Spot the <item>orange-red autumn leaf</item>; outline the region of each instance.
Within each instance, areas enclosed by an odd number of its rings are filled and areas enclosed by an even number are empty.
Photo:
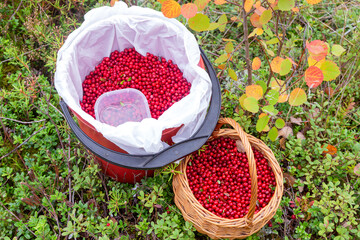
[[[295,12],[299,12],[299,8],[295,7],[291,9],[293,10],[291,11]]]
[[[251,15],[250,20],[250,21],[253,26],[258,28],[262,28],[262,24],[260,22],[260,16],[257,14],[255,13]]]
[[[324,149],[323,154],[327,154],[327,153],[331,155],[335,155],[337,152],[337,148],[335,146],[328,144],[327,146],[327,150],[325,150]]]
[[[259,8],[261,5],[261,1],[256,1],[256,3],[254,5],[255,8]]]
[[[110,6],[112,7],[116,4],[114,3],[120,1],[118,0],[112,0],[110,2]]]
[[[278,101],[278,103],[282,103],[287,101],[288,97],[288,95],[286,94],[282,94],[284,95],[280,95]]]
[[[247,12],[248,13],[251,9],[254,3],[254,0],[245,0],[244,7],[245,12]]]
[[[226,68],[226,64],[221,64],[217,66],[219,69],[224,70]]]
[[[261,86],[259,85],[251,85],[247,86],[245,90],[246,90],[246,94],[248,97],[252,97],[256,99],[257,100],[259,100],[263,95],[263,90]]]
[[[320,61],[324,59],[328,53],[328,48],[326,43],[320,40],[315,40],[311,42],[306,42],[306,47],[308,50],[312,58],[317,61]]]
[[[176,1],[172,0],[166,0],[162,5],[162,6],[161,10],[164,15],[165,16],[169,18],[175,18],[179,16],[180,16],[181,12],[181,6]]]
[[[255,57],[252,62],[252,68],[253,70],[257,70],[259,69],[261,65],[261,61],[259,57]]]
[[[226,0],[216,0],[213,2],[217,5],[221,5],[226,3]]]
[[[323,0],[306,0],[307,2],[308,3],[312,5],[316,4],[321,2]]]
[[[305,72],[305,79],[307,86],[311,87],[309,88],[314,88],[320,85],[322,82],[324,78],[324,76],[322,72],[319,68],[315,66],[310,66]]]
[[[281,64],[284,59],[278,56],[276,57],[271,61],[270,65],[273,72],[278,73],[280,72]]]
[[[195,4],[191,3],[188,3],[181,6],[181,13],[184,17],[188,19],[193,17],[197,14],[198,8]]]

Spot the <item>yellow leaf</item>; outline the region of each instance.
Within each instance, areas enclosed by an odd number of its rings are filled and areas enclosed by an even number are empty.
[[[307,2],[308,3],[312,5],[316,4],[321,2],[323,0],[306,0]]]
[[[246,87],[246,94],[248,97],[252,97],[256,99],[257,100],[259,100],[263,95],[263,90],[261,86],[259,85],[250,85]]]
[[[278,103],[282,103],[287,101],[288,97],[288,95],[286,94],[282,94],[284,95],[280,95],[278,101]]]
[[[226,42],[232,41],[230,42],[235,42],[235,40],[231,39],[227,39],[223,38],[222,40]]]
[[[207,5],[210,1],[211,0],[195,0],[194,3],[195,4],[197,5],[198,9],[198,11],[202,11]]]
[[[272,81],[270,83],[270,87],[275,90],[278,91],[283,91],[284,85],[284,81],[282,80],[276,79],[278,80],[272,79]]]
[[[247,12],[248,13],[251,9],[254,3],[254,0],[245,0],[244,7],[245,12]]]
[[[299,12],[299,8],[295,7],[291,9],[293,10],[291,11],[295,12]]]
[[[179,16],[180,16],[181,12],[181,6],[176,1],[172,0],[166,0],[162,5],[162,6],[161,10],[165,17],[171,18],[175,18]]]
[[[226,68],[226,64],[222,64],[217,66],[219,69],[224,70]]]
[[[244,100],[248,97],[246,96],[248,95],[244,94],[239,98],[239,102],[242,108],[246,110],[245,106],[244,105]]]
[[[256,34],[258,35],[262,35],[264,31],[262,28],[256,28]]]
[[[254,70],[258,70],[261,66],[261,61],[259,57],[255,57],[252,62],[252,69]]]
[[[254,5],[255,8],[259,8],[261,5],[261,1],[256,1],[256,3]]]
[[[267,116],[267,114],[266,113],[262,113],[259,115],[259,119],[265,116]]]
[[[278,73],[280,72],[281,64],[284,59],[278,56],[276,57],[271,61],[270,65],[273,72]]]
[[[214,0],[214,3],[217,5],[221,5],[226,3],[226,0]]]
[[[309,67],[311,66],[315,66],[320,67],[323,62],[325,62],[325,59],[323,59],[319,61],[314,60],[310,55],[308,58],[308,63]]]

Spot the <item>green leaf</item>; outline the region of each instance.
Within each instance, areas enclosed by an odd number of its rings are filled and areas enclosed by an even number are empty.
[[[269,90],[268,94],[267,92],[266,98],[270,105],[273,105],[277,103],[279,98],[279,92],[275,90],[271,89],[272,90]]]
[[[278,2],[278,6],[279,10],[284,11],[289,11],[293,8],[295,7],[295,0],[279,0]]]
[[[329,60],[326,60],[321,64],[320,69],[322,71],[324,78],[323,80],[326,81],[330,81],[336,79],[340,74],[340,70],[338,66],[333,62]]]
[[[227,42],[227,44],[225,46],[225,50],[227,53],[231,53],[234,49],[233,43],[230,41],[231,42]]]
[[[266,33],[267,34],[271,37],[275,36],[274,35],[271,29],[266,25],[265,26],[264,24],[263,29]]]
[[[265,24],[269,22],[272,17],[272,10],[268,9],[270,10],[266,10],[261,14],[260,18],[259,22],[260,20],[260,23],[264,25]]]
[[[215,64],[219,64],[225,62],[228,58],[228,54],[226,53],[221,55],[214,61]]]
[[[228,75],[235,81],[237,81],[237,75],[235,71],[231,68],[228,68]]]
[[[264,116],[258,119],[257,123],[256,124],[256,130],[259,132],[263,131],[268,123],[270,119],[271,118],[267,115]]]
[[[288,59],[286,59],[281,62],[280,70],[279,74],[282,76],[286,75],[290,72],[292,65],[291,61]]]
[[[208,30],[208,29],[210,25],[210,21],[209,17],[203,14],[199,13],[193,17],[189,19],[188,24],[189,22],[189,27],[195,31],[200,32]]]
[[[267,89],[267,85],[264,81],[260,80],[255,82],[257,83],[256,84],[261,86],[263,90],[264,94],[265,93]]]
[[[246,110],[251,112],[253,113],[257,113],[259,110],[258,100],[255,99],[257,98],[252,97],[248,97],[244,99],[244,106]]]
[[[271,105],[266,105],[268,106],[264,106],[262,109],[265,113],[269,113],[269,114],[274,116],[278,114],[278,110],[273,107],[275,106]]]
[[[226,27],[227,21],[228,21],[227,18],[226,14],[222,14],[218,21],[218,22],[220,26],[218,27],[220,31],[220,32],[224,32]]]
[[[212,23],[211,22],[207,30],[209,31],[214,30],[219,27],[219,24],[215,22]]]
[[[271,141],[275,141],[277,139],[278,135],[278,129],[276,127],[272,127],[268,133],[268,137]]]
[[[283,128],[285,125],[285,121],[283,119],[279,118],[275,121],[275,126],[279,129]]]
[[[273,38],[271,39],[267,41],[266,40],[266,44],[270,45],[273,44],[279,43],[279,39],[277,38]]]
[[[340,56],[342,53],[346,51],[341,45],[336,44],[334,45],[333,45],[331,50],[332,54],[336,56]]]

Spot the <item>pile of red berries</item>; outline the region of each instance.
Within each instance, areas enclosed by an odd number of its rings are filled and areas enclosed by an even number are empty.
[[[171,106],[189,94],[191,85],[184,77],[177,65],[172,62],[172,60],[167,60],[162,57],[158,57],[148,53],[144,56],[139,53],[132,47],[121,52],[117,51],[112,52],[110,57],[105,57],[100,64],[95,67],[85,79],[82,85],[83,89],[83,99],[80,103],[83,110],[95,118],[94,107],[96,101],[99,96],[106,92],[120,89],[131,88],[137,89],[143,93],[148,101],[151,114],[153,118],[157,119]]]
[[[208,143],[198,152],[192,154],[187,166],[186,172],[190,188],[197,199],[201,203],[203,207],[220,217],[232,219],[245,217],[249,209],[251,194],[251,183],[248,160],[246,153],[238,152],[235,139],[220,137]],[[273,195],[276,184],[274,173],[268,163],[267,159],[257,150],[253,149],[256,165],[257,172],[258,190],[257,201],[255,214],[268,204]]]

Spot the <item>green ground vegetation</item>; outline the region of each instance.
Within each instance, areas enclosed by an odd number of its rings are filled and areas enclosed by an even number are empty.
[[[211,2],[204,11],[211,21],[221,23],[212,30],[196,32],[191,29],[216,69],[222,88],[222,116],[233,118],[249,133],[263,140],[273,151],[283,170],[285,178],[285,188],[280,207],[272,220],[249,239],[360,239],[360,114],[359,55],[360,21],[360,3],[356,1],[325,1],[313,6],[299,1],[299,12],[287,13],[278,12],[278,19],[273,17],[265,34],[272,35],[268,30],[279,25],[281,41],[273,40],[265,46],[256,43],[262,36],[247,37],[248,46],[243,41],[254,29],[248,20],[249,33],[245,33],[240,4],[232,3],[217,5]],[[210,239],[204,235],[197,232],[191,224],[185,221],[173,201],[174,195],[171,183],[173,165],[156,171],[155,177],[143,180],[135,186],[114,181],[102,174],[93,157],[76,138],[68,126],[59,107],[59,97],[53,84],[57,53],[69,34],[81,25],[85,13],[94,8],[111,5],[108,0],[5,0],[0,2],[0,220],[0,239]],[[249,111],[249,107],[240,105],[239,99],[246,91],[246,87],[258,81],[266,82],[269,78],[271,53],[292,59],[300,66],[294,70],[294,75],[301,75],[306,69],[308,52],[304,51],[306,42],[317,39],[327,42],[329,46],[340,45],[344,51],[330,56],[342,72],[335,80],[324,82],[317,88],[309,89],[303,80],[296,82],[296,78],[287,78],[289,88],[301,87],[306,90],[307,100],[303,105],[275,104],[276,117],[267,123],[275,127],[275,120],[281,117],[287,125],[279,128],[277,135],[270,135],[258,123],[260,112]],[[161,4],[156,1],[140,1],[126,3],[161,10]],[[258,70],[253,70],[250,83],[248,67],[254,57],[260,57],[263,66]],[[218,57],[229,52],[233,55],[223,61]],[[297,63],[303,53],[305,58],[304,63]],[[177,18],[188,26],[184,17]],[[292,22],[287,25],[282,24],[287,20]]]

